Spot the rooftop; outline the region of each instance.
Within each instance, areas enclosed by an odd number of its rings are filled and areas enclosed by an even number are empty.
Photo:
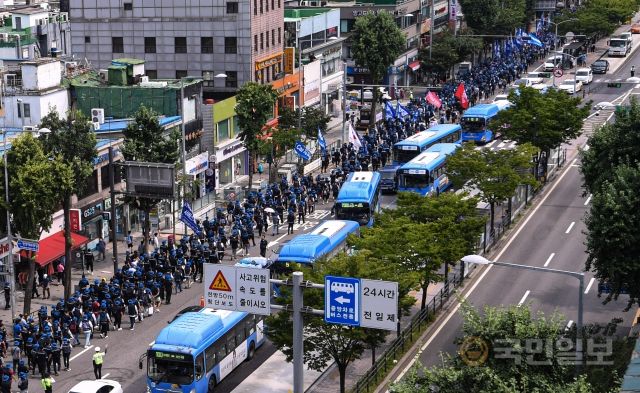
[[[149,85],[146,86],[138,84],[128,85],[111,85],[101,80],[99,74],[94,71],[81,74],[69,79],[68,83],[73,86],[85,86],[96,87],[111,88],[130,89],[134,88],[149,89],[156,89],[160,88],[177,90],[190,85],[199,83],[201,79],[185,79],[183,83],[180,79],[155,79],[149,82],[166,82],[167,86]]]
[[[284,17],[287,18],[296,19],[307,18],[322,14],[332,10],[329,8],[310,8],[288,9],[285,8],[284,13]]]
[[[44,13],[48,14],[50,10],[47,10],[39,6],[29,6],[31,7],[20,8],[16,8],[11,10],[11,14],[28,15],[40,14]]]
[[[98,138],[102,138],[103,137],[100,135],[112,133],[121,132],[134,120],[132,119],[115,119],[111,120],[105,119],[105,123],[101,124],[99,129],[95,131]],[[161,127],[169,127],[175,125],[180,124],[181,120],[181,116],[159,116],[158,120]]]

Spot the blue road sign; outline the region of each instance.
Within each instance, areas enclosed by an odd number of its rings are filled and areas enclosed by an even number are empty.
[[[311,153],[302,142],[298,141],[295,145],[294,150],[297,155],[304,160],[308,161],[311,157]]]
[[[39,242],[25,239],[18,239],[17,242],[17,246],[19,249],[37,252],[39,251]]]
[[[325,311],[324,320],[329,323],[356,326],[360,326],[360,285],[361,287],[360,279],[347,277],[325,276]]]

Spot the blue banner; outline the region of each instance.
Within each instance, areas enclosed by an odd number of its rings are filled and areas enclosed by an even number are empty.
[[[311,153],[302,142],[298,141],[295,145],[294,150],[295,153],[301,158],[306,161],[310,160],[311,156]]]
[[[323,153],[324,152],[326,151],[326,142],[324,136],[323,136],[320,128],[318,126],[318,132],[317,141]]]
[[[196,235],[200,235],[201,233],[200,229],[197,224],[194,217],[192,209],[190,205],[187,201],[183,201],[183,205],[180,220],[185,223],[186,226],[193,230]]]

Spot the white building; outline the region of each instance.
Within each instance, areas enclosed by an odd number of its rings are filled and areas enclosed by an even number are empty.
[[[12,71],[6,71],[2,73],[3,94],[2,101],[2,113],[0,113],[0,127],[7,128],[19,128],[38,125],[43,117],[47,115],[51,110],[55,110],[61,118],[65,118],[69,107],[68,90],[61,85],[62,77],[62,65],[59,60],[52,58],[41,58],[39,59],[20,63],[19,69]]]

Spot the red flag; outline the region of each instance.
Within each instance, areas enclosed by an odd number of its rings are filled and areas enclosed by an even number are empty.
[[[429,91],[426,96],[425,98],[428,103],[434,106],[438,109],[442,107],[442,103],[438,96],[435,92]]]
[[[461,105],[463,109],[467,109],[469,106],[469,102],[464,86],[465,85],[461,82],[457,88],[454,95],[459,100]]]

